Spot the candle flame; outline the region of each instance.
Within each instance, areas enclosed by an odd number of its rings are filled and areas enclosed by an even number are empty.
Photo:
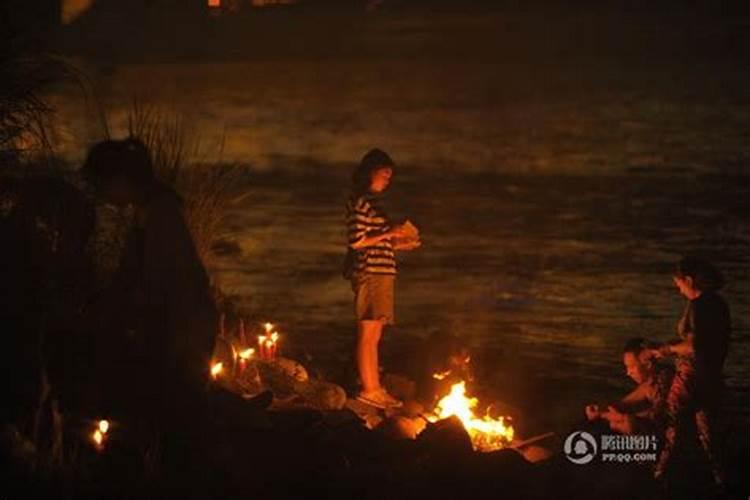
[[[223,370],[223,363],[221,362],[216,362],[211,368],[211,374],[214,379],[216,379]]]
[[[92,438],[94,442],[97,447],[101,447],[103,443],[104,438],[104,434],[102,433],[97,429],[94,433],[93,432]]]
[[[274,326],[270,322],[266,322],[264,325],[264,327],[267,333],[269,333],[273,330]]]
[[[273,343],[277,342],[278,338],[279,338],[279,334],[277,332],[273,332],[271,335],[271,340]]]
[[[249,359],[254,355],[255,351],[256,350],[252,348],[248,348],[240,352],[239,355],[240,359],[244,360],[248,360]]]
[[[109,430],[110,424],[107,420],[100,420],[98,423],[98,430],[102,435],[107,434],[108,430]]]

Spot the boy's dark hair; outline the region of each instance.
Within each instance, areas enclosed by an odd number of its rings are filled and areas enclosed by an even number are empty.
[[[716,291],[722,288],[725,283],[724,277],[720,271],[707,261],[697,257],[689,256],[681,259],[677,264],[675,268],[674,275],[679,278],[691,277],[693,280],[693,286],[702,292]]]
[[[106,140],[98,143],[91,148],[81,171],[84,177],[96,187],[100,187],[107,182],[117,177],[124,177],[137,186],[144,186],[153,182],[154,178],[153,166],[148,149],[140,140],[131,138],[124,140]]]
[[[644,338],[639,337],[629,339],[625,344],[623,350],[623,354],[630,353],[637,357],[646,346],[647,342]]]
[[[367,192],[370,186],[372,172],[380,168],[387,167],[394,168],[395,164],[389,155],[378,148],[374,148],[364,155],[354,172],[352,178],[353,191],[357,194],[363,194]]]

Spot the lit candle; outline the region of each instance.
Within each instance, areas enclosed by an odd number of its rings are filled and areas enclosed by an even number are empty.
[[[264,335],[259,335],[258,338],[258,342],[259,352],[260,358],[265,360],[266,358],[266,349],[267,337]]]
[[[270,348],[270,355],[271,359],[275,359],[276,358],[277,350],[277,343],[279,338],[279,334],[277,332],[273,332],[271,335],[270,339],[271,343]]]
[[[274,344],[272,340],[270,338],[266,341],[265,345],[267,358],[268,360],[272,360],[274,355],[273,348]]]
[[[217,362],[212,365],[210,372],[213,379],[217,379],[223,370],[223,363],[221,362]]]
[[[271,339],[273,332],[273,325],[270,323],[264,323],[262,328],[266,331],[265,335],[258,335],[258,346],[260,349],[260,358],[267,361],[271,356],[270,346],[269,342]]]
[[[253,348],[249,348],[239,353],[239,359],[240,373],[243,373],[249,360],[254,354],[255,350]]]
[[[247,344],[244,321],[245,320],[241,319],[239,321],[239,336],[240,344],[241,346],[245,346]]]
[[[108,433],[110,425],[107,420],[99,420],[96,424],[93,432],[91,436],[94,446],[98,451],[102,451],[104,448]]]

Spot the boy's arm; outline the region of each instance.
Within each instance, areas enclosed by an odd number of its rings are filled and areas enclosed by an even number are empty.
[[[368,231],[368,226],[370,222],[368,215],[368,207],[365,201],[360,201],[355,205],[349,207],[347,216],[348,240],[348,244],[351,249],[356,250],[376,245],[386,239],[401,236],[403,230],[400,225],[392,226],[389,225],[387,230],[383,232],[373,231]]]

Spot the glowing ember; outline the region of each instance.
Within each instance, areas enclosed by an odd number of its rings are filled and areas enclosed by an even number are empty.
[[[444,379],[451,374],[451,370],[446,370],[446,371],[435,373],[433,374],[433,378],[437,380],[442,380]]]
[[[210,372],[211,372],[211,376],[215,379],[220,375],[223,370],[223,363],[221,362],[217,362],[212,365]]]
[[[475,416],[473,410],[478,404],[477,398],[467,397],[465,383],[463,381],[452,386],[450,393],[439,401],[432,415],[427,419],[432,422],[455,416],[460,420],[469,434],[475,449],[481,451],[492,451],[500,449],[506,446],[513,440],[514,430],[512,426],[506,423],[504,417],[493,419],[487,415],[481,418]]]

